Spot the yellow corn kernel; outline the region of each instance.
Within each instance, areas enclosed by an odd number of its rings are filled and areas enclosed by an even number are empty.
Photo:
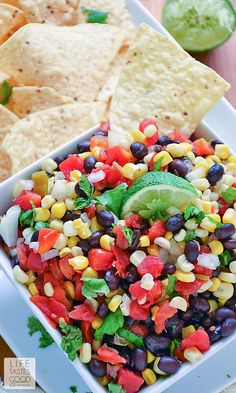
[[[93,154],[91,155],[95,157],[95,159],[99,161],[100,154],[101,152],[101,148],[99,147],[94,147],[91,152]]]
[[[210,168],[210,166],[208,162],[204,159],[200,160],[196,163],[196,164],[194,169],[198,169],[200,168],[204,170],[204,173],[207,173]],[[201,177],[203,177],[202,175]]]
[[[123,168],[122,172],[123,176],[129,179],[133,180],[134,178],[134,177],[136,170],[136,165],[132,163],[128,163],[124,165]]]
[[[209,308],[208,314],[210,314],[218,309],[218,304],[215,300],[211,299],[209,301],[208,299],[209,306],[210,304],[210,310]]]
[[[69,247],[64,247],[64,248],[60,250],[59,254],[60,258],[63,258],[71,253],[71,251]]]
[[[209,277],[205,275],[199,274],[195,274],[195,277],[199,279],[207,282],[209,279]]]
[[[228,171],[235,172],[236,168],[236,164],[234,163],[228,163],[226,164],[227,170]]]
[[[173,233],[169,231],[167,231],[165,235],[165,239],[169,240],[173,237]]]
[[[123,292],[122,288],[119,288],[119,289],[111,291],[106,295],[106,298],[109,299],[113,298],[115,295],[122,295],[124,294],[124,290]],[[109,301],[108,302],[109,304]]]
[[[219,159],[220,158],[215,155],[211,155],[207,157],[209,158],[215,162],[215,163],[219,163],[222,161]]]
[[[184,350],[184,358],[190,362],[193,363],[199,362],[203,357],[203,355],[199,350],[197,347],[190,347]]]
[[[221,282],[221,284],[219,288],[214,292],[213,291],[214,296],[218,297],[219,298],[230,299],[233,295],[234,291],[234,287],[232,283],[226,282]]]
[[[228,208],[230,209],[227,209],[223,216],[222,220],[224,224],[227,223],[232,223],[235,227],[236,229],[236,213],[234,209],[232,208]]]
[[[154,156],[153,160],[154,162],[154,163],[158,161],[161,157],[162,158],[161,165],[161,167],[163,167],[167,165],[171,162],[173,161],[173,159],[170,154],[166,151],[162,151],[158,153]]]
[[[232,283],[236,283],[236,274],[228,272],[221,272],[218,277],[219,277],[220,280],[225,282]]]
[[[142,376],[145,382],[148,386],[151,385],[155,384],[157,380],[156,374],[151,369],[147,368],[142,372]]]
[[[218,290],[217,289],[220,287],[221,283],[221,280],[217,277],[212,277],[211,279],[212,283],[211,287],[208,289],[210,292],[214,292]]]
[[[48,193],[49,179],[47,174],[46,171],[42,170],[43,171],[37,171],[32,174],[31,179],[32,179],[34,183],[34,187],[33,191],[43,197]]]
[[[30,283],[28,287],[28,289],[30,292],[32,296],[37,295],[39,295],[39,292],[37,287],[35,283]]]
[[[59,232],[62,232],[63,230],[63,221],[58,219],[55,219],[51,221],[50,224],[50,228],[55,230]]]
[[[83,270],[87,268],[89,264],[88,258],[84,256],[76,256],[78,257],[71,258],[68,260],[69,264],[73,267],[75,271],[78,271]]]
[[[115,295],[111,300],[108,305],[109,310],[113,312],[115,312],[117,310],[121,303],[123,299],[124,298],[120,295]]]
[[[99,383],[103,386],[107,386],[110,381],[106,376],[102,377],[98,377],[97,379]]]
[[[92,232],[92,233],[103,229],[103,228],[98,222],[96,217],[94,217],[91,219],[91,223],[90,228]]]
[[[68,297],[71,297],[69,298],[74,299],[75,295],[75,291],[74,284],[70,281],[65,281],[64,286],[64,288]]]
[[[231,156],[228,158],[228,162],[231,163],[235,163],[236,165],[236,156]]]
[[[179,144],[176,144],[172,143],[166,146],[166,151],[171,154],[172,157],[176,158],[180,158],[187,155],[192,149],[193,148],[191,144],[189,143],[183,142]]]
[[[82,275],[82,277],[91,278],[98,278],[98,274],[93,268],[89,267],[87,267],[84,271]]]
[[[184,327],[182,329],[182,335],[183,339],[187,338],[190,334],[196,331],[195,327],[192,325],[188,325],[190,326]]]
[[[84,223],[81,218],[74,220],[73,223],[74,228],[77,230],[78,234],[81,239],[86,239],[91,236],[92,232],[90,231],[88,223]]]
[[[191,182],[194,187],[201,191],[204,191],[209,188],[210,184],[208,180],[204,178],[200,178],[202,179],[198,179],[194,180]]]
[[[77,236],[73,236],[69,238],[68,241],[68,247],[71,248],[77,245],[79,241],[79,238]]]
[[[206,216],[201,222],[200,225],[200,227],[207,231],[211,232],[212,234],[216,228],[216,224],[215,224],[210,221],[209,220]]]
[[[52,285],[51,282],[46,282],[44,285],[44,292],[47,297],[53,297],[54,294],[54,290]]]
[[[214,164],[214,161],[210,158],[208,157],[205,159],[207,163],[211,166],[215,165]]]
[[[50,209],[55,202],[55,200],[53,196],[51,195],[45,195],[43,199],[41,200],[41,204],[42,208]]]
[[[81,247],[77,246],[73,246],[71,249],[71,253],[73,256],[74,257],[78,256],[83,255],[83,251],[82,251]]]
[[[38,207],[40,208],[34,208],[35,214],[35,219],[33,219],[37,222],[42,222],[40,221],[44,222],[48,221],[50,217],[50,211],[47,209]]]
[[[103,323],[103,319],[102,319],[97,316],[96,316],[93,322],[92,323],[93,330],[94,328],[95,330],[99,328]]]
[[[152,363],[155,359],[155,356],[149,351],[147,351],[147,362],[148,364]]]
[[[78,170],[74,170],[70,172],[70,181],[75,182],[79,182],[81,179],[81,175],[82,175],[80,171]]]
[[[158,247],[157,245],[153,243],[152,245],[151,243],[151,245],[147,247],[147,251],[149,255],[158,256]]]
[[[68,239],[63,233],[60,233],[59,236],[53,246],[56,249],[60,251],[60,250],[64,250],[65,253],[67,248],[68,249],[67,245]],[[69,250],[70,252],[70,249]]]
[[[140,246],[143,247],[149,247],[150,245],[150,240],[148,236],[146,235],[142,235],[144,236],[141,236],[139,240],[140,242]]]
[[[115,239],[108,235],[103,235],[102,237],[101,235],[100,241],[100,245],[104,250],[111,251],[113,246],[114,246],[115,242]]]
[[[144,130],[144,133],[147,138],[150,138],[154,136],[157,132],[157,127],[153,124],[149,124],[151,125],[147,125]]]
[[[140,131],[138,130],[132,130],[131,133],[132,138],[134,142],[136,142],[145,143],[146,139],[145,135]]]
[[[220,307],[223,307],[228,300],[229,299],[222,298],[218,298],[219,303]]]
[[[215,155],[221,159],[222,160],[227,160],[230,156],[230,150],[228,146],[223,144],[216,144],[215,147]]]
[[[187,154],[187,158],[192,161],[195,159],[195,156],[193,152],[191,151]]]
[[[73,211],[75,207],[74,203],[74,199],[70,198],[66,198],[65,201],[66,209],[70,211]]]
[[[215,240],[211,242],[210,241],[209,246],[211,250],[214,255],[221,255],[223,253],[224,249],[223,245],[220,241],[216,240]]]
[[[26,273],[28,275],[28,279],[27,284],[28,285],[32,283],[36,280],[36,278],[33,272],[31,270]]]
[[[88,157],[93,155],[92,154],[91,152],[83,152],[85,153],[80,153],[79,155],[83,160]]]
[[[212,213],[212,203],[209,201],[202,201],[202,208],[205,214],[209,214]]]
[[[139,163],[141,164],[136,164],[136,169],[134,174],[134,178],[135,180],[142,176],[144,174],[148,172],[148,166],[147,164],[143,164]]]
[[[193,282],[195,281],[195,277],[194,273],[190,272],[184,272],[180,270],[177,270],[175,273],[175,275],[177,279],[178,280],[182,282],[188,282],[186,283]]]
[[[83,343],[80,349],[80,355],[79,357],[81,362],[85,364],[89,363],[91,360],[92,352],[92,348],[90,343],[85,343],[87,342]]]
[[[51,208],[51,212],[54,217],[60,219],[65,215],[67,208],[66,210],[66,206],[64,202],[56,202],[56,204],[55,202]]]

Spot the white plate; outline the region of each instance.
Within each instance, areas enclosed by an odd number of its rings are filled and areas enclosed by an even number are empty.
[[[36,375],[37,381],[45,392],[50,393],[70,393],[69,387],[76,384],[79,393],[85,393],[90,391],[89,387],[85,384],[76,371],[70,364],[55,344],[47,348],[43,349],[38,348],[38,336],[37,332],[32,338],[28,334],[27,323],[28,317],[32,314],[22,299],[18,296],[18,292],[12,284],[1,271],[0,274],[0,286],[1,290],[0,305],[0,314],[1,318],[0,329],[0,335],[8,342],[15,354],[19,357],[35,357],[37,371]],[[208,363],[207,368],[204,364],[183,378],[172,387],[166,390],[167,393],[187,392],[191,383],[191,393],[214,393],[218,392],[236,380],[236,369],[232,360],[230,362],[231,354],[236,352],[236,339],[235,342],[225,348],[218,354],[213,357]],[[8,312],[13,309],[15,312]],[[17,322],[17,333],[16,330],[16,320]]]

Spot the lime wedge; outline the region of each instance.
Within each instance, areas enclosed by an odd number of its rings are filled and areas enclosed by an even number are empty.
[[[185,50],[192,52],[200,52],[209,50],[220,45],[230,37],[234,31],[236,26],[236,13],[230,0],[167,0],[163,10],[162,20],[163,24],[170,33]]]
[[[198,197],[198,195],[194,187],[186,180],[167,172],[150,172],[145,174],[134,182],[127,191],[122,202],[121,213],[121,217],[125,217],[129,213],[135,213],[147,209],[147,206],[155,200],[167,203],[166,208],[169,206],[173,206],[179,208],[183,207]]]

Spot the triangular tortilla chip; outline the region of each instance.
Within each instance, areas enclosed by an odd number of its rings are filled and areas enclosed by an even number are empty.
[[[19,119],[18,117],[4,106],[2,105],[0,105],[0,144],[1,144],[5,136],[9,131],[12,125],[18,121]]]
[[[20,6],[24,13],[26,19],[28,23],[48,23],[58,25],[73,25],[77,24],[78,14],[78,0],[19,0]]]
[[[54,88],[58,93],[71,97],[79,102],[90,102],[95,99],[99,90],[106,80],[106,74],[111,64],[117,55],[123,43],[124,36],[119,30],[119,28],[114,26],[97,24],[85,24],[73,27],[63,27],[44,24],[27,24],[19,30],[5,43],[0,48],[0,70],[14,76],[15,79],[19,84],[31,86],[46,86]]]
[[[9,4],[1,3],[0,4],[0,43],[4,42],[5,40],[9,38],[11,34],[24,24],[24,17],[23,13],[20,9]]]
[[[95,103],[69,104],[38,112],[33,113],[26,118],[20,120],[11,128],[10,132],[5,138],[3,142],[3,146],[6,150],[11,158],[13,169],[13,174],[47,154],[56,148],[90,128],[100,122],[106,110],[106,104],[102,103]]]
[[[199,124],[204,116],[216,103],[231,86],[215,72],[203,64],[195,60],[179,46],[147,25],[141,24],[136,37],[127,54],[126,63],[121,73],[118,86],[112,100],[110,116],[111,130],[109,134],[109,140],[112,145],[119,143],[128,146],[130,142],[130,131],[138,127],[140,120],[147,118],[156,120],[161,134],[167,134],[173,130],[178,130],[189,136]]]
[[[11,176],[11,162],[10,158],[5,150],[1,145],[0,148],[0,182],[1,182],[5,180]]]
[[[42,87],[28,86],[26,87],[15,87],[13,88],[9,103],[8,102],[7,108],[17,115],[20,119],[29,115],[29,114],[51,108],[65,104],[74,102],[72,98],[63,96],[57,93],[54,89],[47,87]]]

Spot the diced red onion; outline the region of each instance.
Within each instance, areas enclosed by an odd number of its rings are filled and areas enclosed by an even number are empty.
[[[219,266],[220,266],[220,262],[218,256],[217,256],[213,254],[204,254],[204,253],[199,255],[197,261],[198,261],[198,265],[206,268],[214,270]]]
[[[84,223],[88,223],[90,226],[91,222],[91,221],[88,217],[87,213],[82,213],[81,216],[81,218]]]
[[[89,182],[93,184],[94,183],[98,182],[104,179],[105,178],[105,174],[104,171],[101,170],[95,173],[91,173],[87,178]]]
[[[19,206],[15,205],[8,209],[7,213],[2,218],[0,222],[0,234],[7,245],[8,247],[12,247],[16,244],[18,236],[18,221],[21,210]]]
[[[41,255],[41,259],[43,262],[51,259],[59,255],[59,250],[55,249],[51,249],[53,250],[49,250],[49,251],[44,253]]]
[[[61,171],[57,172],[55,174],[55,180],[61,180],[65,179],[65,176],[63,172]]]

